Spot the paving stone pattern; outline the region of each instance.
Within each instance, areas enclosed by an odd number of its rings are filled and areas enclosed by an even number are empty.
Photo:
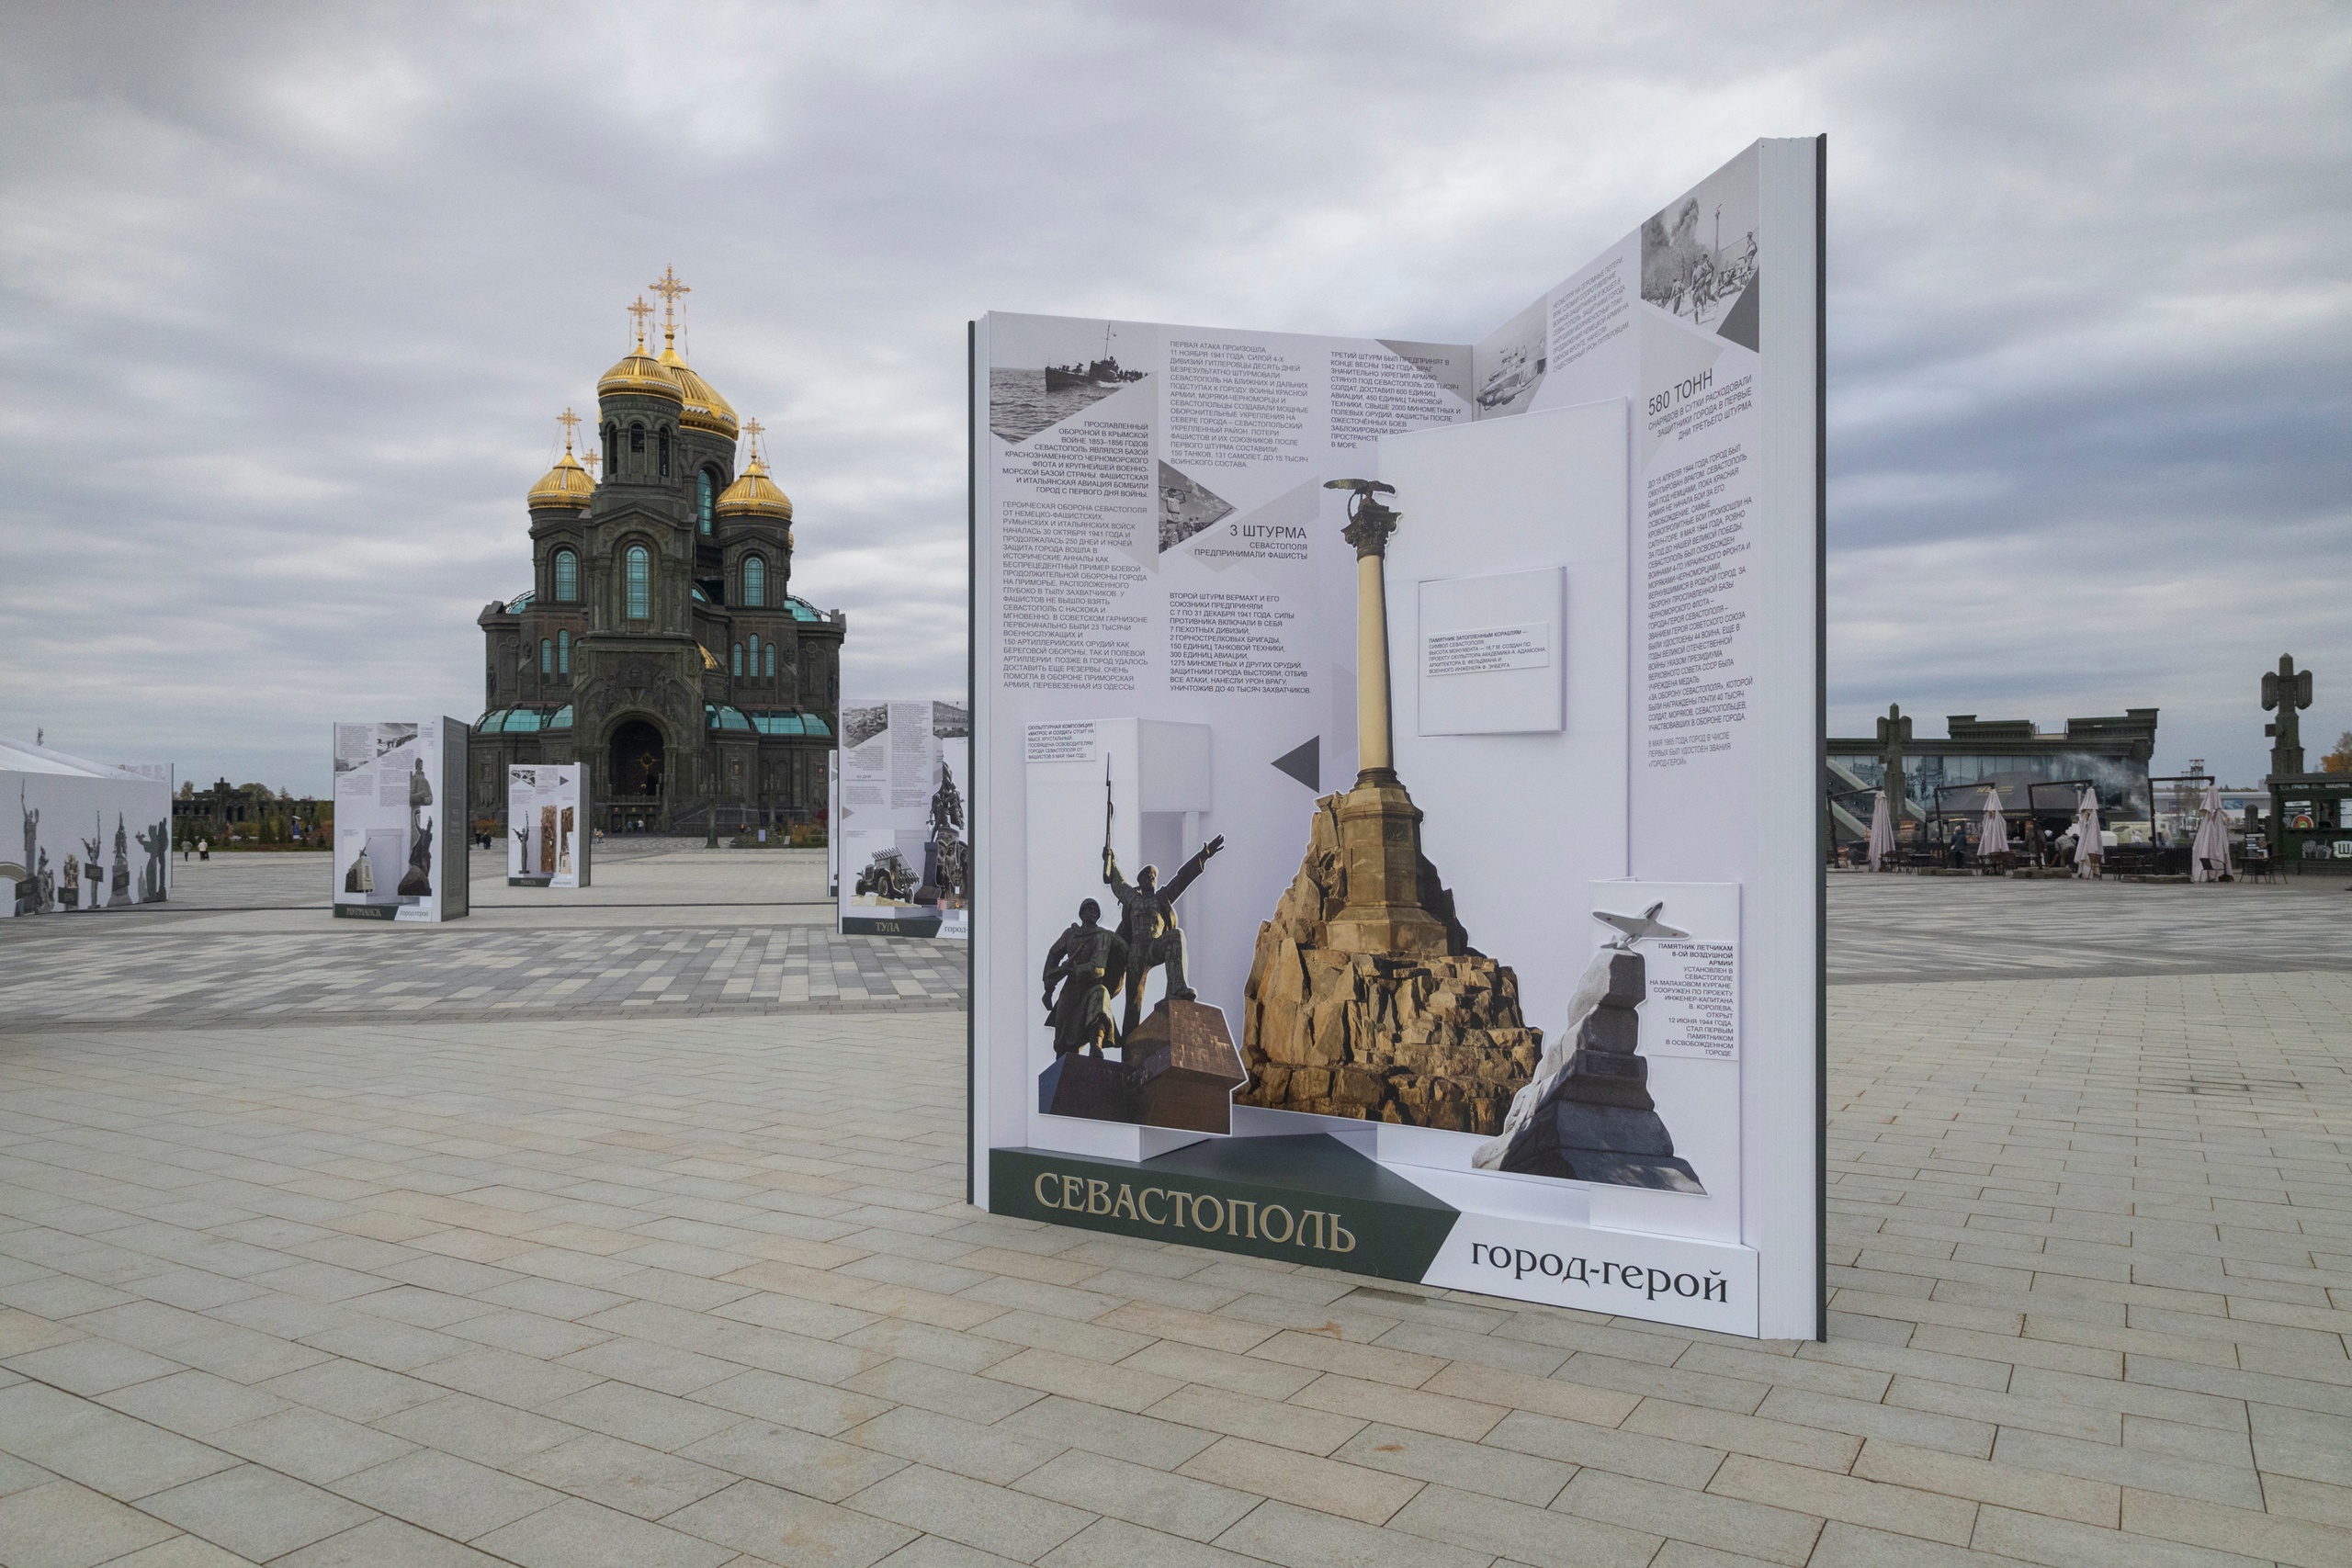
[[[2352,1562],[2352,1090],[2346,1071],[2352,975],[2286,970],[1840,986],[1833,991],[1831,1338],[1764,1344],[995,1218],[963,1204],[963,1026],[955,1012],[707,1016],[656,1032],[626,995],[594,1015],[250,1028],[201,1015],[202,993],[138,1023],[23,1031],[0,1040],[0,1562],[17,1568],[280,1564],[940,1568],[987,1564],[1468,1568],[2084,1564],[2335,1568]],[[2305,900],[2316,943],[2334,907]]]
[[[961,1008],[967,993],[967,954],[960,943],[841,935],[820,926],[478,932],[462,923],[387,931],[375,922],[351,922],[309,933],[181,933],[151,928],[113,940],[23,942],[7,950],[0,974],[0,1033],[48,1022],[169,1018],[179,1023],[280,1017],[290,1022],[332,1017],[461,1019],[550,1014],[587,1016],[641,1007],[673,1014],[890,1008]]]
[[[1842,872],[1829,882],[1829,977],[1832,984],[2068,975],[2095,976],[2352,969],[2352,874],[2289,877],[2283,885],[2168,885],[1945,877]]]

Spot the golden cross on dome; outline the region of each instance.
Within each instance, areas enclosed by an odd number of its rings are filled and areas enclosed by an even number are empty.
[[[744,421],[741,428],[750,446],[751,461],[761,461],[758,438],[766,429],[755,417]]]
[[[558,423],[565,428],[566,451],[569,455],[572,450],[574,428],[582,421],[568,407],[558,418]]]
[[[599,464],[601,453],[592,447],[583,452],[582,456],[593,479]]]
[[[665,266],[665,271],[662,277],[648,287],[664,299],[663,310],[666,333],[673,330],[673,317],[678,297],[691,291],[690,288],[676,279],[673,266]]]
[[[636,332],[639,347],[643,344],[646,318],[652,313],[652,307],[640,297],[625,310],[636,319]]]

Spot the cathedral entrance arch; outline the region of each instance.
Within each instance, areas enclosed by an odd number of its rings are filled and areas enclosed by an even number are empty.
[[[661,728],[642,717],[623,720],[613,730],[608,749],[608,773],[610,803],[616,830],[647,830],[656,826],[661,813],[660,803],[666,767],[666,749]]]

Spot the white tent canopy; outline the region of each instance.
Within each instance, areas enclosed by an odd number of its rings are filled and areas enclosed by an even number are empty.
[[[1979,839],[1978,852],[1980,856],[2008,853],[2011,849],[1999,792],[1989,786],[1985,789]]]
[[[2074,857],[2079,876],[2096,876],[2103,848],[2097,796],[2094,789],[2086,785],[2078,804],[2074,825],[2076,840]]]
[[[2205,882],[2228,878],[2231,874],[2226,818],[2216,786],[2210,783],[2204,788],[2200,804],[2202,815],[2190,849],[2190,874],[2192,882]]]
[[[1887,863],[1894,852],[1894,835],[1888,798],[1884,789],[1875,793],[1873,811],[1866,852],[1868,867],[1874,872],[1889,870]]]

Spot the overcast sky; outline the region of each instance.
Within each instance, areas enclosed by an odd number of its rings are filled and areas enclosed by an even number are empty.
[[[332,719],[480,709],[482,604],[529,584],[525,491],[549,463],[560,408],[593,409],[594,378],[626,347],[624,306],[668,265],[692,286],[693,361],[742,413],[762,418],[797,516],[794,591],[852,615],[845,687],[899,694],[956,693],[964,663],[964,321],[989,308],[1453,342],[1476,339],[1757,136],[1829,133],[1831,730],[1853,734],[1895,700],[1936,735],[1951,711],[2041,720],[2160,706],[2159,768],[2205,756],[2235,782],[2265,771],[2256,678],[2286,650],[2317,671],[2313,757],[2352,717],[2352,9],[2335,4],[2045,6],[1164,4],[906,6],[434,6],[6,4],[0,73],[0,730],[83,754],[322,789]]]

